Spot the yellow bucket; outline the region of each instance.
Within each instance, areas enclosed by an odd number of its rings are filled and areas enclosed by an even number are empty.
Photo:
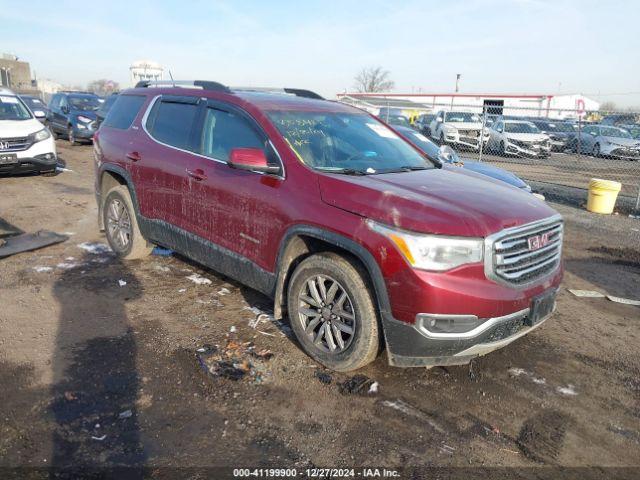
[[[587,206],[587,210],[594,213],[607,214],[612,214],[617,198],[618,194],[621,189],[621,183],[618,182],[594,178],[589,181],[589,186]]]

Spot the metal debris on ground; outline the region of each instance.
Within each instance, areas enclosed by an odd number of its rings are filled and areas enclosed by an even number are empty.
[[[614,302],[624,304],[638,306],[640,306],[640,300],[635,300],[618,297],[610,295],[607,295],[607,299]]]
[[[196,354],[200,365],[206,372],[214,377],[235,380],[250,378],[257,383],[261,383],[264,378],[264,363],[268,361],[273,357],[273,353],[267,349],[257,349],[252,342],[239,342],[232,340],[227,340],[226,345],[222,349],[215,346],[207,346],[197,349]]]
[[[118,285],[121,287],[123,287],[127,285],[127,282],[121,279],[118,280]]]
[[[106,434],[103,435],[99,437],[93,436],[92,435],[92,440],[101,441],[105,440],[107,436]]]
[[[568,291],[577,297],[596,298],[600,298],[605,297],[605,295],[601,293],[596,291],[584,290],[572,289],[568,289]]]
[[[326,384],[331,384],[332,380],[332,376],[327,372],[322,371],[320,370],[316,370],[314,374],[314,375],[321,383]]]
[[[126,410],[122,412],[121,412],[118,417],[120,419],[126,419],[132,417],[133,414],[132,410]]]
[[[362,374],[358,374],[350,378],[343,382],[338,384],[339,392],[344,395],[354,394],[361,395],[367,395],[370,393],[370,389],[373,384],[377,382]],[[377,392],[377,386],[376,389]]]
[[[224,287],[217,291],[217,293],[218,295],[223,296],[231,293],[230,290]]]
[[[23,233],[7,237],[0,239],[0,258],[7,257],[18,253],[35,250],[66,241],[68,236],[58,234],[54,232],[43,230],[32,233]]]
[[[568,289],[569,292],[578,297],[597,298],[606,298],[612,302],[624,304],[629,305],[640,306],[640,300],[636,300],[624,298],[598,292],[597,291],[581,290]]]

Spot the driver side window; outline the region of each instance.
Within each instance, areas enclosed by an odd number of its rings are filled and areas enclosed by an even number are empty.
[[[245,118],[233,112],[212,107],[207,107],[203,123],[203,128],[200,141],[200,153],[205,156],[227,162],[229,159],[231,150],[235,148],[254,148],[263,150],[270,165],[281,165],[266,137],[249,123]]]

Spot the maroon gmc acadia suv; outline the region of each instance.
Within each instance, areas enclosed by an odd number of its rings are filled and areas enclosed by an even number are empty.
[[[385,347],[392,366],[458,365],[506,345],[541,325],[552,313],[563,271],[561,260],[563,221],[556,211],[530,194],[479,174],[430,160],[380,120],[354,107],[324,99],[307,90],[232,89],[212,81],[156,83],[143,82],[120,94],[95,136],[95,185],[101,225],[113,250],[126,259],[143,258],[156,245],[167,247],[273,298],[276,319],[286,314],[301,346],[314,359],[333,370],[348,371],[367,365]]]

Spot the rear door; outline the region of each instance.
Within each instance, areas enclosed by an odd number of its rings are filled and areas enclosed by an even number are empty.
[[[253,119],[244,111],[226,103],[209,100],[203,110],[199,124],[198,147],[199,156],[193,159],[194,172],[201,178],[190,176],[187,181],[186,211],[191,231],[251,260],[266,270],[272,269],[263,251],[276,251],[280,233],[286,222],[280,190],[284,180],[281,160],[267,136]],[[280,166],[280,174],[271,175],[234,169],[226,165],[232,148],[258,148],[264,151],[269,163]]]
[[[185,198],[190,187],[188,172],[193,171],[193,163],[195,145],[194,138],[194,130],[199,107],[199,97],[163,95],[155,99],[152,106],[143,120],[143,125],[146,135],[140,135],[135,145],[135,156],[139,158],[133,168],[134,180],[139,187],[139,201],[141,213],[148,218],[160,220],[183,229],[190,229],[185,209]]]

